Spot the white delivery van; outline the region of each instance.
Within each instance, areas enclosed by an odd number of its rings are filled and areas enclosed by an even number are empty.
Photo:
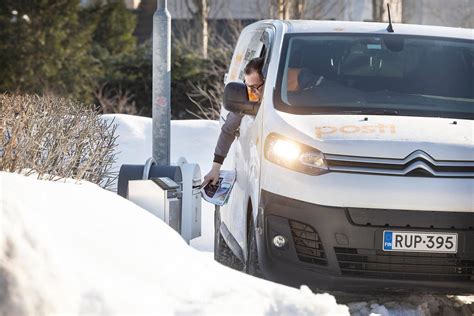
[[[268,279],[295,286],[306,284],[314,288],[349,290],[366,288],[419,289],[474,293],[474,42],[472,29],[393,24],[394,33],[387,31],[387,24],[331,21],[272,21],[257,22],[245,28],[239,38],[227,76],[221,120],[226,118],[228,110],[245,114],[231,152],[236,173],[236,181],[228,204],[216,210],[215,259],[254,273],[261,273]],[[264,74],[266,78],[262,103],[249,103],[243,79],[243,69],[249,60],[259,56],[265,57]]]

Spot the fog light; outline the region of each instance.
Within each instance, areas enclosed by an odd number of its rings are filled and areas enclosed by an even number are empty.
[[[273,238],[273,243],[276,247],[280,248],[284,247],[286,243],[286,240],[283,236],[279,235],[278,235]]]

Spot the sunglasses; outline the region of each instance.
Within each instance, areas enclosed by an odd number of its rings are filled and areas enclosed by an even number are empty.
[[[258,85],[248,85],[245,81],[244,79],[244,84],[246,85],[248,89],[252,90],[254,92],[258,92],[259,89],[264,85],[264,81],[262,81],[262,83]]]

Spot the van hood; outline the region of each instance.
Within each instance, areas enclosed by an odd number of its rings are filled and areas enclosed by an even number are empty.
[[[474,122],[470,120],[465,120],[425,117],[390,116],[372,115],[296,115],[278,111],[279,116],[292,128],[314,139],[315,146],[325,154],[346,155],[354,156],[403,159],[415,151],[422,151],[437,160],[447,160],[474,161]]]

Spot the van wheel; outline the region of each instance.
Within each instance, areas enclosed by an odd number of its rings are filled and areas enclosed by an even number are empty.
[[[258,277],[263,278],[263,275],[260,269],[258,259],[258,253],[256,241],[255,228],[253,218],[251,218],[247,232],[247,247],[248,251],[246,264],[245,265],[245,273]]]
[[[214,224],[215,224],[214,245],[214,259],[218,262],[224,265],[237,270],[242,271],[244,267],[243,263],[234,254],[228,246],[220,232],[221,219],[220,218],[220,207],[216,205],[215,209]]]

